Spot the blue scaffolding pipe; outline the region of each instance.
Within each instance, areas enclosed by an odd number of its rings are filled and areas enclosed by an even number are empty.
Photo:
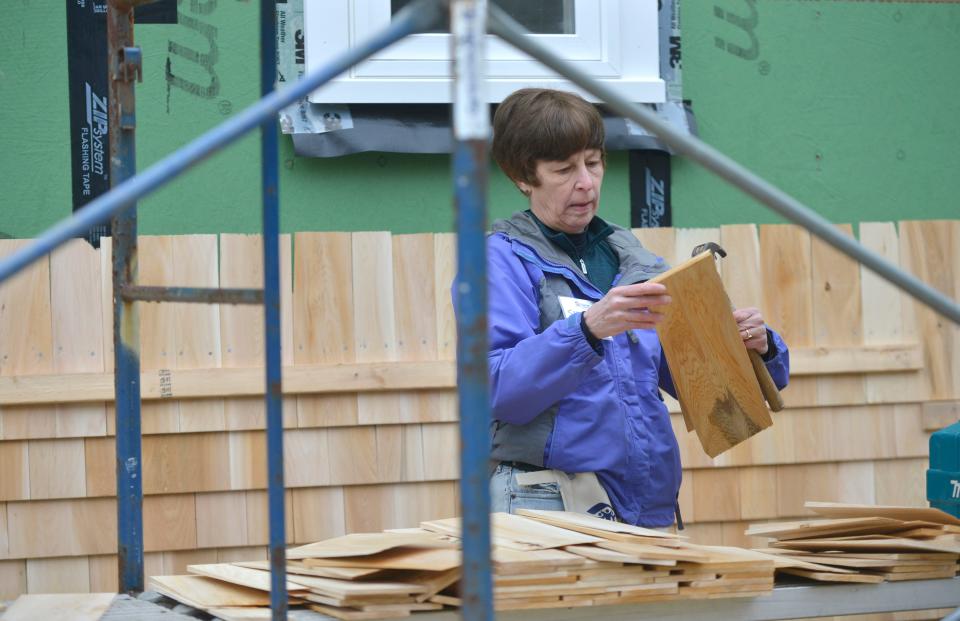
[[[286,621],[288,609],[288,595],[286,587],[285,513],[284,498],[281,343],[279,237],[278,156],[278,124],[275,115],[269,115],[261,126],[262,196],[263,239],[265,360],[266,387],[265,396],[268,480],[269,558],[271,573],[271,614],[273,621]],[[275,0],[260,0],[261,64],[261,96],[267,99],[274,91],[276,76]]]
[[[794,198],[706,143],[671,126],[645,107],[631,102],[612,88],[598,81],[526,35],[526,31],[501,9],[491,5],[489,15],[489,31],[545,65],[605,102],[608,107],[624,117],[634,120],[678,153],[688,157],[782,216],[806,229],[841,252],[867,267],[880,276],[955,323],[960,324],[960,304],[843,234],[830,222]]]
[[[488,483],[490,407],[488,366],[486,247],[488,144],[489,134],[489,106],[483,93],[483,73],[486,7],[486,0],[454,0],[451,6],[451,32],[453,36],[454,62],[453,125],[455,142],[452,162],[457,234],[457,275],[455,285],[457,311],[457,366],[461,454],[461,528],[463,551],[463,575],[461,581],[462,616],[465,621],[491,621],[493,617],[490,551],[490,501]]]
[[[95,226],[103,223],[179,175],[275,116],[281,109],[305,96],[333,79],[354,65],[412,33],[430,29],[445,13],[437,0],[418,0],[398,13],[388,27],[333,58],[330,63],[308,74],[301,80],[281,90],[275,91],[123,183],[89,203],[82,209],[44,232],[29,245],[0,260],[0,282],[4,281],[21,269],[49,253],[65,242],[82,235]]]

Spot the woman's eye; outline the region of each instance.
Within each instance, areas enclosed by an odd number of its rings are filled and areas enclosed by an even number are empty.
[[[600,165],[600,160],[594,160],[586,162],[588,163],[586,164],[591,167],[596,167]]]
[[[569,167],[565,167],[554,171],[558,174],[566,174],[570,172],[571,168]]]

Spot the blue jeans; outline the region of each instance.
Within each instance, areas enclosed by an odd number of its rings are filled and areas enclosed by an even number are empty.
[[[548,483],[522,487],[517,484],[516,474],[524,471],[504,463],[500,463],[490,478],[491,512],[497,512],[514,513],[517,509],[530,509],[564,511],[564,505],[560,494],[559,487],[556,483]]]

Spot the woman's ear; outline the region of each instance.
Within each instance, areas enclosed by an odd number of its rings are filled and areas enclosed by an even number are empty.
[[[521,193],[528,197],[530,196],[532,190],[529,184],[521,181],[516,181],[515,183],[517,187]]]

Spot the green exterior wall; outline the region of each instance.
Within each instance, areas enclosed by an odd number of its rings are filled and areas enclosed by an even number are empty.
[[[960,32],[960,3],[943,3],[789,0],[683,0],[684,96],[693,101],[701,137],[837,222],[960,217]],[[0,20],[0,124],[3,134],[0,162],[4,180],[0,200],[0,233],[15,237],[33,236],[71,212],[65,9],[64,3],[16,0]],[[137,26],[136,37],[144,52],[144,82],[138,86],[138,164],[142,169],[257,98],[257,3],[249,0],[180,0],[180,12],[216,29],[210,37],[217,51],[208,70],[167,52],[171,41],[206,51],[210,41],[187,24]],[[448,157],[371,153],[326,160],[294,157],[289,139],[282,138],[281,202],[283,230],[391,230],[395,232],[446,231],[453,225]],[[255,134],[205,163],[140,204],[141,233],[255,232],[260,229],[258,139]],[[725,223],[778,222],[779,218],[690,163],[677,158],[674,168],[674,225],[713,226]],[[626,155],[614,152],[609,159],[601,214],[617,223],[629,223]],[[492,218],[524,207],[523,199],[495,169],[490,190]],[[215,72],[220,86],[211,97],[200,96],[167,81],[164,70],[169,58],[172,75],[208,87]],[[755,3],[758,21],[751,34],[726,21],[724,11],[746,16]],[[739,54],[728,52],[728,42],[746,50]]]

